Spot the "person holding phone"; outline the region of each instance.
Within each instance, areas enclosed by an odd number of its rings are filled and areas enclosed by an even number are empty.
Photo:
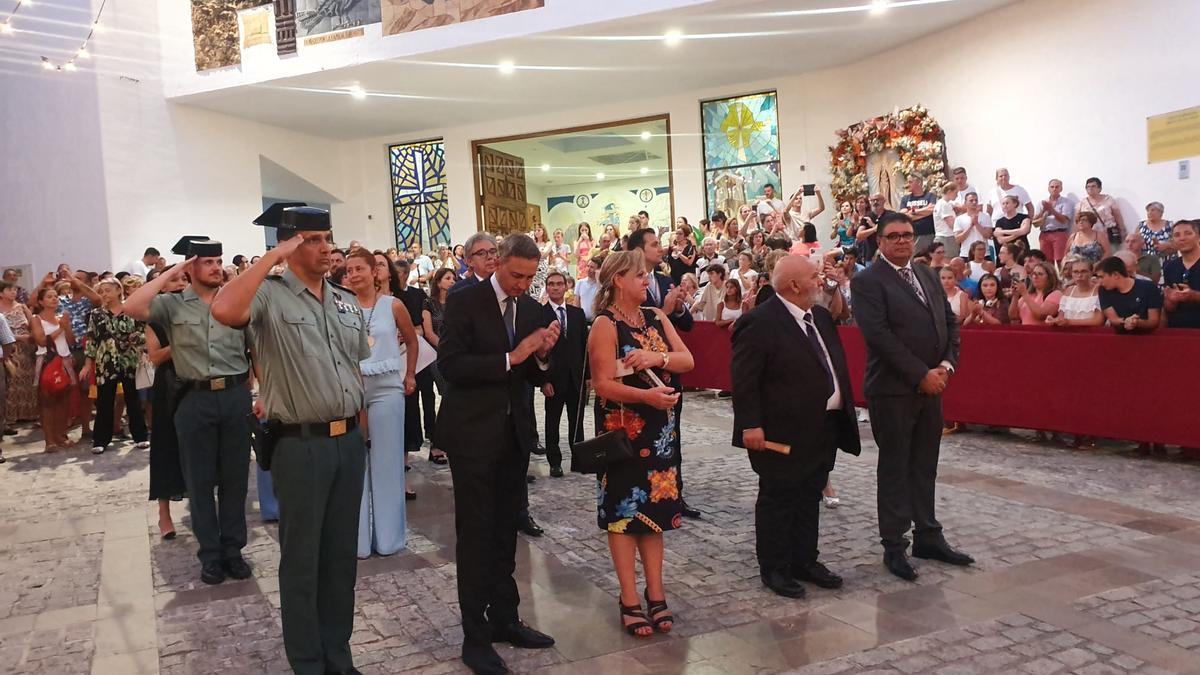
[[[811,225],[811,221],[825,210],[825,204],[822,192],[817,184],[806,184],[790,198],[787,210],[782,214],[785,232],[792,241],[803,241],[804,237],[805,225]],[[803,197],[816,195],[818,202],[818,207],[807,211],[803,210]]]
[[[1167,314],[1167,325],[1172,328],[1200,328],[1200,264],[1200,227],[1195,220],[1182,220],[1175,223],[1172,228],[1172,244],[1179,255],[1168,260],[1163,268],[1164,296],[1164,308]]]

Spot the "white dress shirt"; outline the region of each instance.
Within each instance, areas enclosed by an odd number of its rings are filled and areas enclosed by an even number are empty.
[[[593,281],[588,276],[577,281],[575,292],[580,301],[580,305],[588,321],[592,321],[595,317],[594,308],[594,301],[599,289],[599,285],[598,281]]]
[[[901,269],[909,269],[919,285],[920,280],[912,267],[911,260],[903,266],[896,265],[886,258],[886,256],[880,255],[880,259],[885,261],[895,269],[899,275]],[[956,370],[953,365],[947,360],[942,360],[939,365],[945,368],[952,373]],[[926,291],[926,299],[928,303],[934,299],[929,298]],[[980,212],[981,222],[986,213]],[[959,218],[964,217],[959,215]]]
[[[842,394],[838,380],[837,373],[824,340],[818,329],[817,335],[822,351],[822,355],[827,364],[833,380],[833,392],[826,401],[826,411],[841,410],[843,406]],[[780,295],[776,295],[781,301],[799,325],[802,331],[808,332],[807,317],[811,314],[811,310],[805,310],[788,301]]]

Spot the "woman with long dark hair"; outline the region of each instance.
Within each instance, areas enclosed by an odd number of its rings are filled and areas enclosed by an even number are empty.
[[[71,393],[75,388],[74,369],[65,363],[70,359],[70,344],[74,342],[70,315],[58,312],[59,296],[53,288],[42,286],[35,291],[31,330],[37,346],[35,371],[38,383],[38,395],[42,426],[45,439],[45,452],[50,453],[70,446],[67,429]],[[60,358],[71,380],[70,385],[61,391],[50,393],[40,386],[41,376],[46,369],[54,364],[56,356]]]
[[[440,336],[444,318],[445,304],[449,294],[449,290],[458,279],[450,270],[438,270],[431,279],[431,294],[425,301],[422,312],[422,328],[425,339],[436,349],[440,346]],[[441,465],[447,464],[448,460],[444,452],[433,446],[432,439],[428,460]],[[435,363],[429,366],[439,393],[444,392],[446,385]]]

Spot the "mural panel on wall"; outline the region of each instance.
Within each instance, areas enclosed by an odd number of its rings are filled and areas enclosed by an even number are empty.
[[[381,16],[380,0],[295,0],[295,19],[296,33],[300,38],[337,31],[380,22]]]
[[[701,108],[707,215],[719,209],[732,217],[741,205],[761,195],[763,186],[770,182],[782,193],[780,182],[777,96],[775,91],[701,102]]]
[[[606,224],[613,224],[619,233],[626,232],[628,218],[642,210],[649,212],[652,226],[658,228],[668,226],[671,221],[670,187],[660,186],[620,189],[602,188],[595,192],[596,185],[581,185],[579,193],[570,193],[571,186],[563,187],[564,194],[546,197],[546,213],[542,221],[550,235],[557,229],[563,230],[566,240],[571,243],[576,239],[578,223],[588,222],[594,237],[597,241]]]
[[[238,65],[241,61],[239,43],[238,10],[250,8],[263,4],[263,0],[192,0],[191,7],[195,63],[197,71],[201,71]]]
[[[544,0],[382,0],[383,35],[392,35],[522,11],[544,7]]]
[[[442,139],[423,142],[393,145],[389,147],[389,160],[392,190],[396,246],[404,249],[419,242],[425,250],[436,250],[438,244],[450,244],[450,232],[444,144]]]

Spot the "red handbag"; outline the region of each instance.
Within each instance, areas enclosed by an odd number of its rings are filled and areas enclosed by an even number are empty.
[[[61,356],[55,354],[48,365],[43,370],[40,377],[40,386],[44,394],[54,396],[64,391],[71,385],[70,375]]]

